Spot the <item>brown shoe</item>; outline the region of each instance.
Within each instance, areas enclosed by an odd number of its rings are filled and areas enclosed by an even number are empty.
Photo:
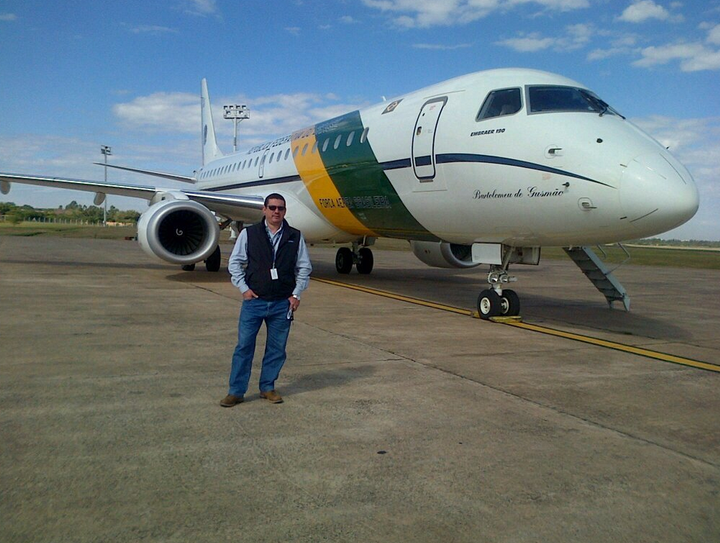
[[[276,404],[284,402],[283,398],[274,390],[270,390],[272,391],[260,392],[260,397],[266,399],[272,403]]]
[[[240,403],[244,402],[244,396],[237,396],[229,394],[219,403],[223,407],[232,407]]]

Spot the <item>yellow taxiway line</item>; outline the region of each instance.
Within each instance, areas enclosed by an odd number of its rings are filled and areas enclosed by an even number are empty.
[[[568,339],[641,356],[652,359],[720,373],[720,365],[687,358],[615,342],[532,324],[526,323],[519,317],[512,317],[506,318],[498,317],[492,319],[493,322],[531,331]],[[478,312],[469,310],[377,289],[321,278],[313,277],[312,280],[322,283],[380,296],[404,302],[472,317],[479,318]]]

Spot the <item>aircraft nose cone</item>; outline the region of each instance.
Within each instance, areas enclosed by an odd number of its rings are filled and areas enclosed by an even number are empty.
[[[699,198],[697,188],[691,175],[681,164],[670,155],[656,153],[638,156],[629,163],[622,176],[620,193],[622,206],[629,222],[637,232],[638,237],[656,235],[676,227],[686,222],[695,215],[699,205]]]

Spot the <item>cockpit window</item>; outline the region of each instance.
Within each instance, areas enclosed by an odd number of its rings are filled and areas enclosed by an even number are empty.
[[[521,93],[519,88],[506,89],[491,91],[485,100],[476,119],[478,121],[506,115],[510,115],[518,112],[522,108]]]
[[[596,95],[589,90],[563,86],[532,86],[528,88],[529,113],[560,112],[592,112],[597,113],[601,116],[607,114],[622,116]]]

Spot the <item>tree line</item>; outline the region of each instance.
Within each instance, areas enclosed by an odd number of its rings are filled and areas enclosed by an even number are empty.
[[[14,224],[25,221],[36,221],[40,222],[54,220],[62,220],[81,221],[91,223],[103,222],[103,208],[95,205],[82,205],[73,200],[66,206],[60,206],[55,209],[37,209],[28,205],[19,206],[11,202],[0,202],[0,216],[5,216],[5,220]],[[141,213],[133,210],[121,210],[111,205],[107,212],[107,222],[136,223]]]

